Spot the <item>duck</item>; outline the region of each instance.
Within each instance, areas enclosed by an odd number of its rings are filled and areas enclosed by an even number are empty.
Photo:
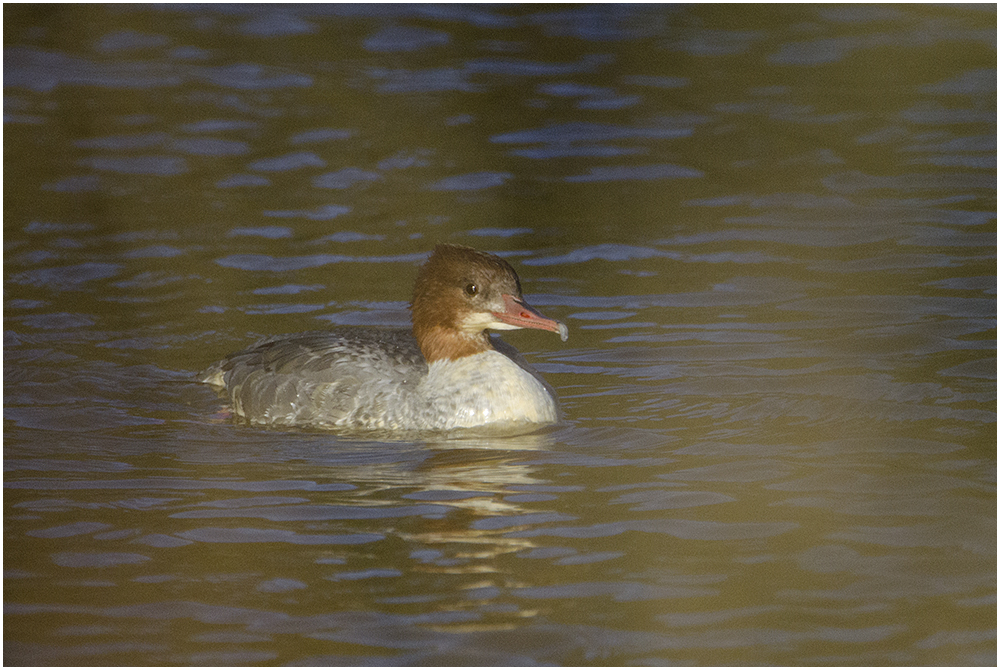
[[[418,271],[410,304],[412,329],[345,327],[266,338],[215,363],[199,375],[199,380],[215,388],[228,402],[232,414],[250,424],[355,431],[444,431],[499,427],[520,433],[562,420],[554,390],[517,350],[488,332],[492,330],[535,329],[557,333],[565,343],[569,334],[566,325],[541,314],[524,300],[519,277],[509,263],[495,255],[455,244],[438,244]]]

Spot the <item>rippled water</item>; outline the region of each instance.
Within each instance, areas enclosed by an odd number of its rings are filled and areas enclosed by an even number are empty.
[[[4,661],[8,664],[923,664],[996,665],[996,7],[906,6],[336,6],[296,7],[11,6],[4,22],[4,262]],[[423,441],[359,439],[318,432],[256,429],[230,422],[212,391],[192,381],[197,370],[260,336],[337,325],[403,325],[415,269],[435,243],[448,241],[498,252],[517,268],[530,303],[571,326],[568,343],[540,331],[505,334],[556,387],[568,418],[563,425],[518,438]]]

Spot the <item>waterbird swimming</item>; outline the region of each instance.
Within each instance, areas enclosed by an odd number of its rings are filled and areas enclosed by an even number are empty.
[[[541,314],[525,302],[517,274],[507,262],[497,256],[459,245],[439,244],[419,270],[411,302],[412,330],[359,327],[343,327],[289,336],[267,338],[212,365],[199,377],[228,397],[233,413],[255,424],[356,430],[433,431],[483,427],[522,427],[557,423],[560,414],[553,390],[515,349],[486,331],[531,328],[557,332],[564,342],[568,336],[567,326]]]

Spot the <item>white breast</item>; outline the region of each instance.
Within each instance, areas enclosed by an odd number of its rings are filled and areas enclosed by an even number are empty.
[[[542,424],[558,422],[558,409],[554,399],[542,382],[505,355],[496,351],[489,351],[455,360],[438,360],[430,365],[427,376],[422,380],[415,393],[420,399],[422,419],[419,423],[428,423],[427,428],[438,429],[464,428],[507,423],[529,423]]]

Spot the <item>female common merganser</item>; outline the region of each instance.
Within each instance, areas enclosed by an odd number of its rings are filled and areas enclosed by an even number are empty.
[[[418,272],[411,305],[412,330],[351,327],[263,340],[212,365],[199,379],[227,393],[234,413],[252,423],[325,428],[436,431],[475,427],[555,423],[560,417],[552,389],[515,349],[488,335],[485,330],[532,328],[558,332],[564,342],[569,334],[565,325],[540,314],[524,302],[518,276],[508,263],[496,256],[461,246],[439,244]]]

